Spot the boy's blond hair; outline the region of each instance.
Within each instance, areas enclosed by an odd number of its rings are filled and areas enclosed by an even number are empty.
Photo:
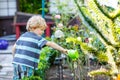
[[[28,20],[26,28],[28,32],[29,30],[30,32],[30,29],[35,27],[36,28],[37,27],[46,29],[47,26],[45,21],[44,18],[43,18],[39,15],[35,15],[33,16]]]

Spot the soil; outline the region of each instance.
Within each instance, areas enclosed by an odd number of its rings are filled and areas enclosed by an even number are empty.
[[[47,72],[47,80],[73,80],[73,78],[72,73],[68,67],[69,66],[63,66],[63,68],[64,69],[60,70],[60,65],[55,65],[51,66],[51,67]],[[63,75],[62,73],[63,70]]]
[[[60,66],[61,65],[52,65],[50,69],[47,71],[47,75],[45,76],[47,76],[47,80],[110,80],[109,77],[108,77],[104,75],[95,76],[94,79],[88,76],[87,74],[88,70],[89,72],[91,68],[91,70],[98,69],[102,66],[100,64],[99,66],[93,65],[93,63],[89,66],[91,67],[85,67],[84,65],[84,70],[81,70],[81,73],[78,71],[76,72],[78,72],[83,75],[83,74],[85,75],[81,77],[83,78],[80,78],[81,75],[77,77],[80,77],[78,78],[75,79],[74,75],[73,77],[73,72],[72,72],[67,64],[63,65],[62,64],[63,68],[62,70],[63,72],[63,79],[62,76],[61,77],[62,73],[60,75],[60,71],[61,72],[59,68]],[[78,73],[76,74],[78,75]]]

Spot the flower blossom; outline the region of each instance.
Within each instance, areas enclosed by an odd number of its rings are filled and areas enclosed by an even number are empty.
[[[84,42],[87,43],[89,43],[89,38],[85,38]]]
[[[56,26],[61,29],[63,28],[63,24],[61,23],[60,23]]]
[[[57,19],[60,19],[62,17],[59,15],[55,15],[56,20]]]
[[[78,41],[82,41],[81,37],[77,37],[77,39]]]
[[[55,38],[59,38],[64,37],[64,33],[60,30],[55,31],[55,35],[54,33]]]

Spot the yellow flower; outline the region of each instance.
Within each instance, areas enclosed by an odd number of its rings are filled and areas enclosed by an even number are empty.
[[[79,27],[77,24],[73,26],[73,29],[76,31],[80,30],[78,29]]]
[[[118,80],[120,80],[120,74],[118,74],[117,79]]]
[[[72,42],[76,42],[76,39],[72,37],[68,37],[67,39],[66,37],[66,41],[67,43]]]

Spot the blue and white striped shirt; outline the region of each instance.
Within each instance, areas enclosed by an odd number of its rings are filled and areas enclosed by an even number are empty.
[[[14,64],[18,64],[27,66],[33,68],[37,68],[38,66],[39,59],[40,53],[41,50],[44,45],[45,47],[45,45],[47,41],[47,40],[42,37],[35,34],[36,33],[29,32],[27,32],[23,34],[16,42],[16,46],[15,55],[13,61]]]

